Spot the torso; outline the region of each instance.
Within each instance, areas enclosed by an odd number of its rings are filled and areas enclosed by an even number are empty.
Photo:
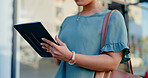
[[[90,55],[97,55],[99,54],[100,46],[101,33],[103,22],[105,15],[111,10],[105,10],[96,13],[90,16],[80,16],[79,20],[77,22],[78,14],[67,18],[65,22],[62,27],[62,30],[59,36],[60,40],[64,42],[66,44],[70,51],[74,51],[79,54]],[[57,74],[57,75],[61,75],[62,77],[56,77],[59,78],[64,78],[64,76],[67,78],[93,78],[94,71],[88,70],[75,65],[70,65],[66,62],[62,61],[62,65],[61,63],[59,71]],[[64,75],[62,75],[63,74],[59,72],[63,72],[64,69],[65,71]],[[74,77],[70,77],[74,74],[76,75]]]

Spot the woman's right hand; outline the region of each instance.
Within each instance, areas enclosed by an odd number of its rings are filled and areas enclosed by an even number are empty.
[[[59,60],[53,57],[53,60],[55,64],[59,66],[61,61],[62,60]],[[42,46],[42,48],[47,50],[47,52],[50,52],[51,51],[48,47]],[[41,45],[45,44],[43,45],[49,45],[45,43],[41,43]]]
[[[61,61],[62,60],[59,60],[53,57],[53,60],[55,64],[59,66]]]

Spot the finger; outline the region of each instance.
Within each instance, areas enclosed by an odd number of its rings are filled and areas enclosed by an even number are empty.
[[[42,48],[48,50],[46,52],[52,53],[51,52],[51,51],[49,47],[51,47],[49,45],[45,43],[41,43],[42,47]]]
[[[55,40],[56,40],[58,44],[63,45],[64,43],[59,39],[57,35],[55,36]]]
[[[51,53],[51,51],[48,47],[42,46],[43,49],[46,49],[46,53],[47,52]]]
[[[50,47],[51,53],[53,57],[54,57],[58,56],[56,54],[55,55],[56,51],[54,48]]]
[[[50,51],[49,47],[51,46],[45,43],[41,43],[43,49],[47,49],[47,52],[51,52]]]
[[[50,49],[54,55],[60,55],[60,54],[57,49],[56,49],[52,47],[50,47]]]
[[[45,43],[41,43],[40,45],[47,47],[49,47],[49,45]]]
[[[58,64],[57,63],[57,60],[54,56],[53,59],[54,63]]]
[[[49,40],[44,38],[42,38],[43,41],[47,43],[51,46],[57,48],[59,46]]]
[[[40,46],[44,49],[48,49],[49,48],[44,45]]]
[[[49,52],[49,47],[48,49],[49,45],[45,43],[41,43],[40,45],[41,45],[43,49],[47,49]]]
[[[44,49],[49,49],[47,47],[43,46],[41,47]]]
[[[52,47],[50,46],[49,48],[52,54],[53,52],[53,55],[56,50]]]

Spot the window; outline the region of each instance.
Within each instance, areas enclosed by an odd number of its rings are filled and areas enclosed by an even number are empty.
[[[65,17],[70,15],[75,14],[78,12],[78,8],[74,2],[75,1],[65,0],[18,0],[18,2],[17,21],[18,25],[20,23],[32,22],[37,21],[41,21],[42,23],[48,31],[53,37],[53,39],[55,35],[58,34],[59,30],[61,24],[65,18]],[[19,34],[20,43],[19,41],[20,47],[17,47],[20,49],[18,53],[17,57],[21,57],[18,59],[20,60],[19,63],[20,67],[16,67],[21,70],[18,71],[20,71],[18,75],[21,76],[18,78],[54,78],[55,75],[58,69],[58,66],[57,66],[53,63],[52,58],[43,58],[38,55],[30,46]],[[73,7],[73,10],[71,10],[71,7]]]

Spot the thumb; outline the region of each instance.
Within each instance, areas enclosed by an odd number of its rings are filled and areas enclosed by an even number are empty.
[[[55,39],[59,45],[63,45],[64,43],[59,39],[57,35],[56,34]]]

